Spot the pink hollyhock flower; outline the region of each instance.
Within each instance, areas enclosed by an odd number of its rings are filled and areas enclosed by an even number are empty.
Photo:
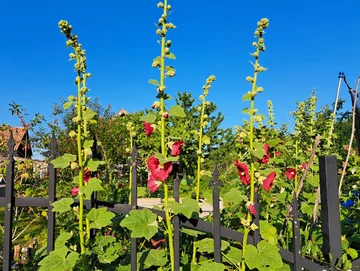
[[[283,153],[280,151],[276,151],[275,153],[275,157],[276,155],[277,157],[281,155]]]
[[[79,188],[77,187],[73,187],[71,190],[71,192],[73,196],[77,196],[79,192]]]
[[[162,165],[157,158],[153,155],[149,157],[147,164],[148,168],[151,172],[151,174],[154,178],[155,180],[164,181],[167,179],[172,170],[172,163],[170,162],[168,162]]]
[[[269,148],[270,147],[269,144],[266,143],[263,148],[266,153],[262,158],[260,161],[260,163],[266,164],[268,163],[270,159]]]
[[[143,123],[144,127],[146,136],[148,137],[154,132],[154,128],[153,127],[150,123],[144,122]]]
[[[177,156],[181,153],[182,149],[182,145],[184,144],[184,141],[179,141],[172,144],[172,146],[171,155],[173,156]]]
[[[256,215],[256,213],[257,213],[254,205],[253,204],[249,204],[248,207],[249,211],[252,215]]]
[[[276,173],[275,172],[271,172],[267,177],[267,178],[263,180],[262,186],[264,189],[265,190],[269,193],[272,186],[274,182],[274,178],[276,177]]]
[[[85,183],[89,183],[87,182],[92,178],[91,173],[87,167],[84,171],[83,176],[83,180]]]
[[[235,160],[234,164],[237,168],[238,170],[238,174],[242,182],[246,187],[250,182],[250,177],[248,169],[248,166],[244,163],[242,163],[237,160]]]
[[[288,168],[285,173],[286,177],[290,180],[292,180],[296,177],[296,173],[297,173],[295,169],[293,168]]]
[[[159,188],[162,183],[161,181],[157,181],[150,173],[148,181],[148,188],[150,189],[151,193],[154,193]]]

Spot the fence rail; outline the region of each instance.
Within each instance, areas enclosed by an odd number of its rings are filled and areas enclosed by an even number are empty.
[[[292,204],[293,251],[280,248],[280,253],[283,261],[293,266],[294,271],[307,270],[313,271],[336,270],[334,266],[339,260],[342,254],[341,245],[341,222],[340,222],[336,156],[322,156],[319,158],[320,174],[321,202],[321,209],[323,240],[323,252],[329,259],[332,254],[332,262],[328,261],[328,265],[322,265],[301,256],[301,247],[300,226],[298,210],[298,202],[295,195]],[[11,271],[12,255],[12,232],[14,207],[43,207],[48,208],[47,243],[47,251],[51,252],[54,248],[55,240],[55,214],[52,210],[52,204],[56,199],[56,170],[49,162],[49,186],[48,197],[14,197],[14,169],[15,161],[13,156],[14,142],[12,134],[8,142],[9,154],[9,161],[7,167],[5,197],[0,197],[0,206],[5,207],[4,228],[3,271]],[[196,230],[214,235],[214,262],[221,262],[221,239],[243,242],[243,234],[220,225],[219,190],[221,184],[216,164],[215,164],[212,180],[209,185],[213,187],[213,223],[206,222],[198,218],[188,219],[181,215],[174,216],[172,221],[174,229],[175,261],[175,270],[180,271],[180,232],[182,227]],[[97,195],[94,193],[90,200],[84,200],[84,208],[88,210],[94,207],[104,207],[117,214],[126,214],[135,209],[143,209],[137,205],[137,160],[138,152],[134,146],[131,155],[132,177],[131,204],[119,204],[97,200]],[[137,238],[131,238],[131,271],[137,271]],[[179,203],[179,174],[175,169],[175,175],[173,188],[174,198]],[[256,245],[261,240],[258,229],[248,239],[248,243]],[[57,157],[55,136],[52,137],[50,156],[52,160]],[[258,214],[254,216],[255,223],[259,226],[259,207],[257,195],[255,205]],[[353,262],[353,270],[360,271],[360,258]],[[149,209],[159,216],[165,218],[165,214],[162,210]],[[93,156],[97,156],[95,144],[93,151]],[[80,201],[76,200],[74,205],[78,205]],[[173,165],[176,170],[178,165]],[[94,230],[91,236],[95,236]]]

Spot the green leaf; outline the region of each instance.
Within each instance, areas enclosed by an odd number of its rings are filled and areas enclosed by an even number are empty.
[[[71,198],[63,198],[51,204],[54,208],[53,207],[52,212],[54,212],[63,213],[71,210],[70,204],[71,206],[74,202],[75,201]]]
[[[157,215],[151,212],[151,211],[147,209],[143,209],[141,210],[134,210],[130,211],[129,216],[122,220],[120,224],[121,226],[131,230],[131,238],[140,238],[144,237],[148,240],[152,238],[157,232],[158,231],[158,227],[154,225],[150,225],[156,221]]]
[[[103,165],[107,163],[105,161],[101,161],[93,159],[89,159],[87,160],[86,161],[84,166],[88,168],[90,172],[91,171],[96,171],[100,165]]]
[[[210,271],[208,270],[215,271],[223,271],[225,270],[225,266],[221,263],[211,262],[206,262],[202,264],[201,263],[200,269],[199,267],[198,271]]]
[[[171,210],[172,210],[174,214],[182,214],[189,219],[190,219],[193,213],[198,213],[200,209],[198,202],[196,200],[188,198],[184,198],[182,201],[182,203],[179,203],[175,201],[169,201],[168,205]]]
[[[66,153],[66,154],[63,155],[51,161],[55,168],[59,168],[63,169],[67,168],[70,164],[70,162],[72,162],[76,161],[76,155]]]
[[[269,143],[270,148],[272,148],[276,146],[280,143],[280,139],[279,138],[276,138],[268,140],[268,145]]]
[[[70,107],[74,102],[75,101],[71,101],[67,102],[63,104],[63,108],[66,109]]]
[[[213,253],[214,251],[214,240],[210,238],[205,238],[201,240],[194,242],[194,244],[197,249],[200,253]],[[227,249],[230,245],[227,241],[222,240],[221,243],[221,251],[223,251]]]
[[[289,265],[284,263],[283,263],[282,267],[276,269],[276,271],[291,271],[291,269]]]
[[[40,267],[39,271],[46,271],[50,270],[54,271],[58,271],[73,270],[77,261],[79,260],[79,254],[75,252],[70,252],[68,255],[68,251],[69,251],[67,247],[64,246],[59,249],[53,250],[55,251],[50,252],[50,254],[41,261],[39,263]]]
[[[180,117],[186,117],[186,115],[184,109],[179,105],[174,105],[169,109],[168,113],[173,116]]]
[[[160,267],[165,266],[168,261],[167,259],[167,255],[165,250],[161,250],[151,249],[150,251],[146,251],[140,254],[138,260],[139,258],[139,263],[143,264],[145,269],[149,268],[153,266],[158,266]]]
[[[65,246],[66,242],[72,237],[72,233],[68,232],[64,232],[62,233],[56,238],[55,245],[55,249],[61,248],[61,247]]]
[[[227,206],[235,204],[239,204],[244,201],[246,202],[248,201],[248,197],[241,192],[238,188],[231,188],[230,191],[225,194],[223,199],[224,201],[225,206]]]
[[[251,94],[247,93],[242,96],[242,101],[250,101],[251,99]]]
[[[250,149],[250,153],[258,159],[262,159],[265,154],[266,156],[266,152],[262,149],[260,149],[252,150]]]
[[[207,135],[203,135],[202,138],[202,143],[204,144],[208,144],[206,145],[210,144],[210,139]]]
[[[268,241],[270,244],[277,245],[278,241],[278,237],[276,228],[269,224],[267,221],[261,220],[260,223],[259,227],[260,229],[260,234],[263,239]]]
[[[227,256],[222,258],[224,259],[223,260],[231,264],[235,263],[236,265],[240,266],[240,265],[242,258],[242,250],[235,247],[229,246],[231,247],[227,250],[226,251],[225,255]]]
[[[94,111],[88,108],[87,107],[86,111],[83,112],[83,119],[85,120],[89,120],[93,118],[96,114]]]
[[[154,79],[150,79],[149,82],[149,83],[158,87],[160,85],[158,81]]]
[[[260,261],[264,271],[266,268],[270,268],[273,270],[277,268],[282,268],[283,264],[281,256],[278,251],[280,250],[275,246],[264,240],[263,240],[258,243],[257,247],[259,252],[260,257]]]
[[[206,233],[199,231],[186,228],[181,228],[181,232],[191,236],[198,237],[199,235],[203,235]]]
[[[100,229],[107,226],[111,224],[113,222],[111,221],[115,216],[115,214],[111,212],[107,211],[107,209],[105,208],[94,208],[90,210],[90,211],[87,215],[87,217],[90,221],[90,228],[93,228]]]
[[[251,269],[258,268],[260,264],[259,259],[259,254],[255,246],[251,245],[246,245],[245,256],[244,254],[245,260],[245,262],[249,269]]]
[[[175,156],[177,157],[175,157],[172,156],[165,158],[165,156],[160,153],[155,153],[154,156],[157,160],[158,159],[160,164],[164,164],[168,162],[174,162],[179,160],[179,157]]]
[[[347,253],[353,260],[357,258],[358,258],[358,253],[355,249],[351,248],[348,248],[346,252],[347,252]]]
[[[86,149],[91,148],[93,146],[94,142],[94,140],[85,140],[83,144],[83,148]]]
[[[166,54],[165,56],[170,59],[174,59],[175,61],[176,57],[173,53],[168,53],[170,54]]]
[[[104,190],[102,186],[101,185],[101,180],[100,180],[96,178],[92,178],[88,181],[87,185],[80,188],[80,192],[84,194],[85,195],[85,199],[90,199],[92,193],[96,191],[100,191]]]
[[[149,112],[147,116],[144,116],[140,117],[140,121],[146,122],[151,124],[155,123],[156,119],[156,114],[155,116],[154,112],[150,111],[152,112]]]

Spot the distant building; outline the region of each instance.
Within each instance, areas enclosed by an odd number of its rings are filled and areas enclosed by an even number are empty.
[[[118,116],[122,117],[130,113],[127,112],[129,111],[124,110],[126,109],[121,109],[117,114],[116,116]]]
[[[15,142],[14,153],[15,158],[16,157],[27,158],[31,159],[32,155],[33,155],[31,146],[29,136],[28,130],[22,127],[11,127],[0,130],[0,146],[1,150],[0,157],[7,157],[8,155],[8,151],[7,144],[9,140],[11,131]]]

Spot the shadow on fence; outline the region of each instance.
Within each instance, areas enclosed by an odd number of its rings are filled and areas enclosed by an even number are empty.
[[[328,261],[328,265],[321,265],[301,256],[301,242],[298,205],[295,195],[292,204],[292,224],[293,237],[292,242],[293,251],[280,248],[280,253],[283,261],[293,266],[293,270],[297,271],[304,270],[316,271],[329,270],[336,270],[334,266],[342,256],[341,235],[341,224],[340,220],[336,156],[323,156],[319,157],[320,175],[321,201],[322,232],[323,236],[323,254],[330,259],[329,255],[332,255],[332,262]],[[52,210],[52,204],[56,199],[56,170],[49,162],[49,189],[47,198],[39,197],[14,197],[14,141],[11,134],[8,144],[9,158],[6,174],[5,196],[0,196],[0,206],[5,208],[3,262],[3,271],[11,271],[12,255],[12,235],[14,207],[48,207],[47,246],[48,253],[54,249],[55,237],[55,214]],[[214,235],[214,259],[216,263],[222,261],[221,248],[221,238],[239,242],[243,242],[243,234],[229,228],[220,226],[219,189],[220,183],[218,170],[215,163],[213,174],[213,178],[209,185],[213,187],[213,223],[209,223],[202,220],[193,218],[189,219],[180,215],[174,216],[172,221],[174,229],[175,261],[175,270],[180,271],[180,231],[182,227],[196,230]],[[98,201],[95,192],[89,200],[84,200],[84,207],[88,210],[95,207],[104,207],[117,214],[126,214],[135,209],[143,209],[137,205],[137,160],[138,152],[134,146],[131,154],[132,176],[131,204],[120,204]],[[131,271],[137,271],[137,238],[131,238]],[[179,203],[179,175],[175,171],[174,186],[174,199]],[[248,239],[248,243],[256,245],[261,239],[257,229]],[[51,143],[50,159],[54,159],[57,155],[55,137],[53,136]],[[254,217],[255,223],[259,226],[259,205],[256,198],[255,207],[258,213]],[[360,270],[360,258],[353,262],[353,270]],[[149,209],[153,212],[165,219],[165,212],[154,209]],[[96,144],[93,150],[93,155],[96,155]],[[78,205],[80,201],[76,200],[74,204]],[[95,230],[91,234],[95,236]]]

